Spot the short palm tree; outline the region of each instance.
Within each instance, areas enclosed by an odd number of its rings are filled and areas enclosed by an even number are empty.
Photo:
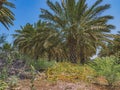
[[[111,28],[112,30],[114,27],[114,26],[107,23],[108,21],[109,20],[113,18],[112,16],[108,15],[101,15],[101,13],[109,8],[110,8],[110,6],[109,4],[101,5],[99,4],[103,1],[102,0],[98,0],[91,6],[90,7],[86,1],[87,0],[61,0],[61,2],[60,4],[57,0],[54,4],[52,1],[48,0],[47,1],[47,5],[48,5],[50,9],[49,11],[45,9],[41,9],[41,13],[40,17],[48,22],[50,26],[51,26],[57,31],[58,31],[63,39],[64,44],[66,45],[67,53],[69,53],[69,59],[70,61],[75,63],[78,61],[79,61],[83,64],[85,63],[86,59],[89,59],[92,55],[96,53],[96,50],[98,46],[104,46],[106,41],[110,41],[109,37],[110,37],[109,33]]]
[[[13,3],[9,2],[7,1],[9,0],[0,0],[0,23],[4,25],[8,30],[9,28],[9,26],[14,24],[13,23],[13,22],[15,18],[14,19],[14,15],[13,12],[8,8],[15,8],[15,5]]]
[[[57,41],[57,43],[59,42],[60,44],[60,39],[58,39],[58,33],[56,31],[48,29],[48,27],[46,27],[46,23],[44,22],[38,21],[37,23],[33,25],[29,24],[26,24],[26,26],[22,27],[21,30],[16,30],[16,34],[13,35],[15,38],[14,44],[18,46],[18,50],[19,48],[20,52],[25,53],[32,56],[36,59],[38,59],[40,57],[48,57],[49,60],[52,60],[50,59],[56,55],[53,55],[57,52],[55,52],[57,48],[58,51],[58,45],[57,47],[55,46],[59,44],[56,44]]]
[[[31,43],[30,43],[33,36],[34,36],[35,32],[34,27],[33,29],[33,25],[32,25],[28,23],[29,24],[27,24],[23,27],[21,27],[21,30],[16,30],[16,34],[13,35],[15,39],[14,44],[17,46],[15,47],[19,47],[17,48],[21,51],[19,52],[26,53],[27,51],[27,54],[32,53]]]

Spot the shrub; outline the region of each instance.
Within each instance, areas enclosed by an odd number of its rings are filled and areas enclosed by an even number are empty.
[[[115,81],[116,83],[119,79],[120,81],[120,64],[119,64],[115,61],[117,60],[116,57],[112,56],[110,57],[96,58],[94,61],[89,64],[92,68],[96,70],[97,74],[97,76],[104,76],[108,82],[109,85],[112,86],[113,86],[114,83],[115,85]]]
[[[0,72],[0,79],[4,80],[8,78],[8,70],[6,69],[8,69],[5,65]]]
[[[55,64],[55,61],[49,61],[40,59],[36,61],[33,61],[31,64],[36,70],[41,71],[46,69],[50,67]]]
[[[18,82],[18,80],[17,76],[12,76],[8,78],[8,84],[10,88],[12,88],[16,86],[17,86]]]
[[[8,86],[7,83],[1,80],[0,81],[0,90],[4,90],[7,89]]]
[[[72,82],[81,81],[79,80],[84,81],[91,81],[93,78],[95,74],[95,71],[93,69],[86,65],[82,66],[75,64],[73,64],[65,62],[63,63],[57,63],[53,66],[47,69],[49,70],[46,71],[47,79],[50,80],[54,81],[55,80],[56,81],[57,80],[67,81],[70,82],[68,81]]]

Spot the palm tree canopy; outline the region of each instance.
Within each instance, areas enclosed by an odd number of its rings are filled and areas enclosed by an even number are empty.
[[[55,43],[60,41],[59,40],[57,37],[58,37],[58,33],[57,32],[53,30],[49,30],[46,26],[46,23],[41,21],[39,21],[33,25],[29,24],[29,23],[24,26],[25,27],[21,27],[21,30],[16,30],[16,34],[13,35],[15,38],[14,44],[18,46],[18,48],[22,53],[26,53],[34,57],[37,57],[45,55],[45,52],[51,51],[49,50],[57,44]]]
[[[103,12],[104,11],[110,8],[110,4],[100,5],[102,1],[103,0],[96,0],[96,1],[92,6],[88,6],[88,2],[87,4],[86,0],[61,0],[61,3],[57,2],[57,0],[54,4],[51,0],[47,0],[47,5],[48,5],[50,9],[49,11],[45,9],[41,9],[41,13],[40,17],[48,22],[50,26],[54,27],[54,29],[60,32],[63,37],[65,42],[68,43],[65,45],[69,46],[70,55],[69,56],[75,59],[80,56],[80,61],[84,60],[89,57],[96,53],[96,50],[98,46],[105,46],[105,43],[103,42],[109,42],[112,40],[108,39],[111,37],[110,32],[110,30],[115,28],[113,25],[109,24],[108,25],[108,20],[113,19],[113,17],[109,15],[101,15]],[[78,57],[77,55],[78,53]]]
[[[5,28],[9,29],[10,25],[14,25],[13,24],[14,19],[15,21],[14,14],[9,8],[15,8],[15,5],[7,0],[0,0],[0,23],[4,25],[5,27]]]

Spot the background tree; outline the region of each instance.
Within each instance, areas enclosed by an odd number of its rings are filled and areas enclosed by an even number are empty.
[[[7,35],[3,34],[1,35],[0,36],[0,53],[2,53],[2,47],[3,45],[6,41],[6,36]]]
[[[19,50],[20,52],[24,53],[28,52],[26,53],[28,54],[32,53],[32,50],[30,41],[31,39],[34,35],[35,31],[33,27],[34,26],[28,23],[23,27],[21,27],[21,30],[16,30],[16,34],[13,35],[15,39],[14,43]]]
[[[55,44],[57,43],[61,43],[59,36],[59,33],[54,30],[51,29],[50,31],[50,28],[46,27],[46,23],[44,22],[39,21],[33,25],[29,24],[27,24],[23,27],[21,27],[21,30],[16,30],[16,34],[13,35],[15,38],[14,44],[18,46],[18,50],[19,48],[20,52],[25,53],[32,56],[36,59],[41,58],[48,58],[49,62],[53,57],[56,58],[58,53],[61,50],[57,47],[61,47],[57,45],[61,45],[59,44]]]
[[[4,43],[5,43],[6,39],[6,35],[5,34],[1,34],[3,35],[0,35],[0,45]]]
[[[107,44],[106,47],[107,48],[102,48],[99,54],[100,57],[102,57],[114,55],[119,54],[120,57],[120,32],[117,32],[119,33],[115,35],[112,42]]]

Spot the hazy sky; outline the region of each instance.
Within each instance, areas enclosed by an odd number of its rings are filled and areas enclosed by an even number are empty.
[[[20,29],[20,26],[24,26],[25,24],[29,22],[29,23],[33,23],[38,21],[39,19],[40,12],[40,8],[44,8],[49,9],[46,4],[46,0],[7,0],[12,2],[16,5],[16,9],[11,10],[14,12],[16,20],[14,22],[14,26],[11,26],[9,31],[6,29],[0,24],[0,34],[5,33],[7,36],[8,34],[8,42],[12,42],[13,40],[12,36],[10,35],[13,34],[15,30]],[[111,32],[113,33],[117,33],[115,32],[120,31],[120,0],[103,0],[103,3],[101,4],[109,3],[107,4],[111,4],[111,8],[103,13],[106,15],[106,14],[114,16],[114,19],[108,22],[116,26],[116,29]],[[89,2],[88,4],[94,3],[92,2],[96,0],[86,0]],[[50,0],[53,1],[58,1],[56,0]]]

